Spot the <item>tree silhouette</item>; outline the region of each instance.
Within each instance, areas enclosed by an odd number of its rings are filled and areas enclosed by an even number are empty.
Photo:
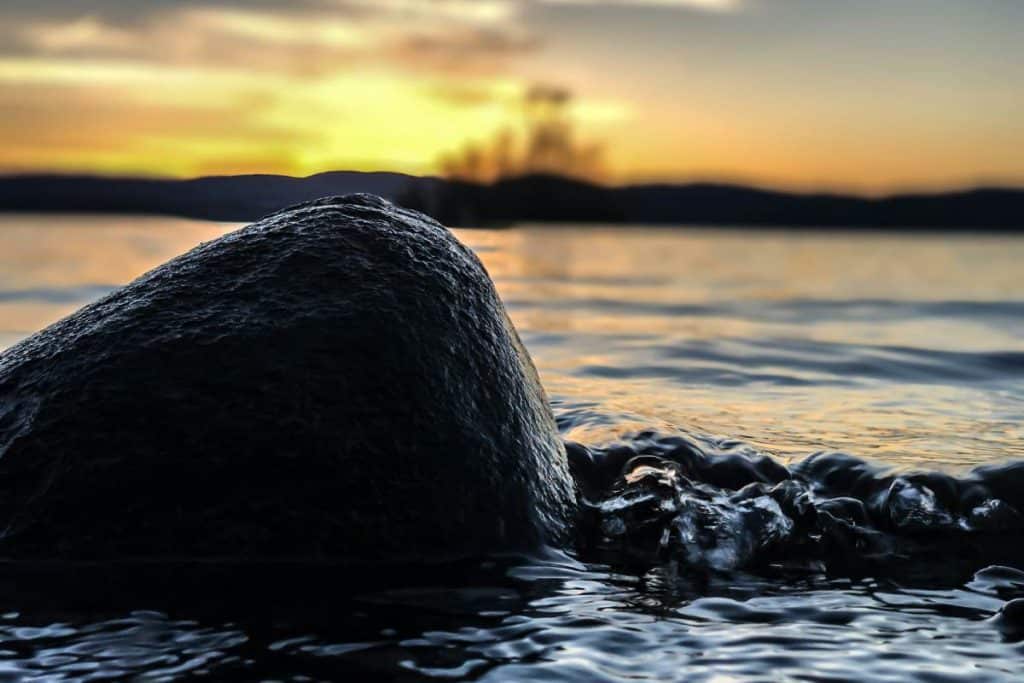
[[[443,156],[440,162],[442,174],[451,179],[477,183],[490,183],[513,177],[534,174],[558,175],[594,181],[602,180],[603,175],[603,147],[596,143],[579,143],[576,138],[574,120],[571,114],[572,94],[563,87],[535,85],[524,94],[521,105],[523,122],[521,132],[512,126],[507,126],[497,131],[488,143],[468,142],[457,152]]]

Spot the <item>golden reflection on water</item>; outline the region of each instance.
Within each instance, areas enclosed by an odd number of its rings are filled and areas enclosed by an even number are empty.
[[[461,231],[459,236],[477,249],[502,294],[539,367],[549,393],[570,403],[594,402],[615,421],[582,420],[567,436],[588,442],[612,439],[624,430],[674,426],[742,439],[783,458],[801,457],[819,449],[840,449],[902,465],[960,470],[977,463],[1023,457],[1024,394],[1020,377],[945,382],[940,376],[956,370],[957,357],[930,359],[928,352],[1024,352],[1024,322],[1013,310],[986,315],[944,315],[945,302],[1021,302],[1024,298],[1024,239],[994,236],[878,234],[638,228],[521,229],[513,232]],[[822,302],[822,312],[785,309],[794,301]],[[873,376],[858,377],[855,365],[866,360],[876,367]],[[687,349],[714,348],[712,358],[687,358]],[[709,372],[713,382],[687,378],[694,366]],[[844,302],[842,316],[828,310],[833,301]],[[908,363],[916,367],[913,378],[900,379]],[[791,386],[772,382],[779,376],[799,383]],[[680,355],[666,358],[663,349],[679,349]]]
[[[958,470],[977,463],[1023,457],[1024,389],[1024,239],[988,236],[942,236],[693,229],[524,227],[512,230],[460,230],[455,233],[480,254],[537,364],[558,413],[573,422],[567,436],[587,442],[608,440],[628,430],[680,428],[741,439],[785,459],[822,449],[841,449],[903,465],[922,465]],[[6,346],[171,257],[231,229],[236,225],[154,217],[62,216],[0,216],[0,347]]]
[[[155,217],[77,215],[10,215],[0,217],[0,292],[22,292],[26,290],[116,286],[126,283],[170,258],[234,228],[236,224]],[[0,299],[0,347],[71,313],[87,302],[68,296],[63,301],[51,301],[44,298]]]

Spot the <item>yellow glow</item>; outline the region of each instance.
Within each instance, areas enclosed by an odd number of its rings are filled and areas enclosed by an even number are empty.
[[[382,69],[343,72],[316,78],[300,79],[228,69],[209,69],[98,61],[43,59],[0,59],[0,87],[30,84],[70,87],[87,81],[90,93],[109,86],[103,99],[116,101],[116,107],[100,111],[101,120],[95,128],[80,115],[78,132],[53,126],[54,121],[40,121],[34,114],[19,123],[23,130],[33,130],[39,136],[11,140],[0,152],[0,166],[27,168],[35,166],[72,169],[92,168],[107,172],[142,172],[183,176],[258,171],[304,175],[335,168],[394,169],[425,173],[434,172],[438,156],[470,139],[484,139],[520,116],[521,99],[530,84],[502,77],[459,78],[423,76]],[[578,117],[586,126],[624,117],[625,106],[612,102],[580,102]],[[456,86],[477,93],[472,106],[438,94]],[[48,98],[36,104],[41,109],[51,108]],[[41,145],[39,137],[53,139],[52,145]]]
[[[602,66],[574,62],[572,51],[557,52],[561,35],[549,32],[541,41],[526,7],[584,13],[611,6],[674,6],[701,13],[703,21],[738,21],[762,11],[756,3],[730,0],[565,0],[326,0],[319,6],[167,6],[130,21],[103,14],[29,20],[0,32],[22,46],[0,56],[0,171],[76,171],[183,176],[259,172],[303,175],[340,168],[438,173],[441,157],[471,142],[486,143],[499,131],[523,126],[523,98],[533,85],[566,85],[573,95],[571,113],[579,140],[604,150],[603,167],[611,181],[721,179],[797,188],[837,187],[878,193],[908,187],[935,188],[975,182],[1024,182],[1024,129],[1018,124],[1024,92],[978,78],[971,93],[959,92],[947,76],[902,81],[898,71],[873,70],[871,87],[834,88],[829,65],[807,70],[809,84],[778,77],[768,86],[733,66],[715,73],[664,53],[657,64],[634,62],[628,46],[608,43]],[[840,96],[820,96],[821,87],[829,87]],[[970,93],[984,96],[984,108]]]

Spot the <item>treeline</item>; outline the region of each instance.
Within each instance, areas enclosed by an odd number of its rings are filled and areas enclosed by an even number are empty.
[[[701,225],[756,225],[812,228],[861,227],[868,228],[1024,230],[1024,190],[985,188],[950,193],[901,195],[876,199],[832,194],[799,194],[720,184],[650,185],[608,187],[557,176],[531,175],[484,184],[454,181],[409,187],[397,198],[400,203],[432,215],[447,225],[469,226],[503,224],[525,221]]]
[[[845,227],[1024,231],[1024,190],[985,188],[950,193],[902,195],[876,199],[832,194],[796,194],[731,185],[697,184],[612,187],[551,175],[527,175],[483,183],[382,173],[334,172],[302,178],[267,175],[231,176],[182,180],[80,176],[0,176],[0,211],[162,214],[214,220],[251,221],[284,207],[323,196],[369,192],[422,211],[451,226],[502,225],[524,221],[698,225],[767,225],[808,228]]]

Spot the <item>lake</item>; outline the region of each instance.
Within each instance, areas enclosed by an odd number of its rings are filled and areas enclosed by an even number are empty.
[[[484,262],[537,366],[566,439],[600,447],[649,429],[712,442],[736,441],[787,464],[819,451],[845,451],[898,469],[923,468],[960,474],[977,465],[1024,459],[1024,237],[726,229],[521,225],[512,229],[455,231]],[[0,575],[0,677],[52,676],[66,681],[137,675],[156,679],[205,674],[214,678],[316,680],[334,679],[563,680],[1021,680],[1024,649],[987,621],[1006,599],[1024,596],[1024,573],[1011,569],[985,571],[953,585],[925,585],[888,578],[839,578],[810,574],[782,581],[746,573],[692,580],[659,569],[637,576],[554,552],[550,556],[491,560],[403,589],[373,587],[329,601],[316,591],[277,602],[252,585],[224,603],[149,597],[88,604],[84,593],[118,593],[99,578],[73,590],[25,592],[13,578]],[[6,347],[165,260],[237,226],[160,217],[0,215],[0,348]]]

